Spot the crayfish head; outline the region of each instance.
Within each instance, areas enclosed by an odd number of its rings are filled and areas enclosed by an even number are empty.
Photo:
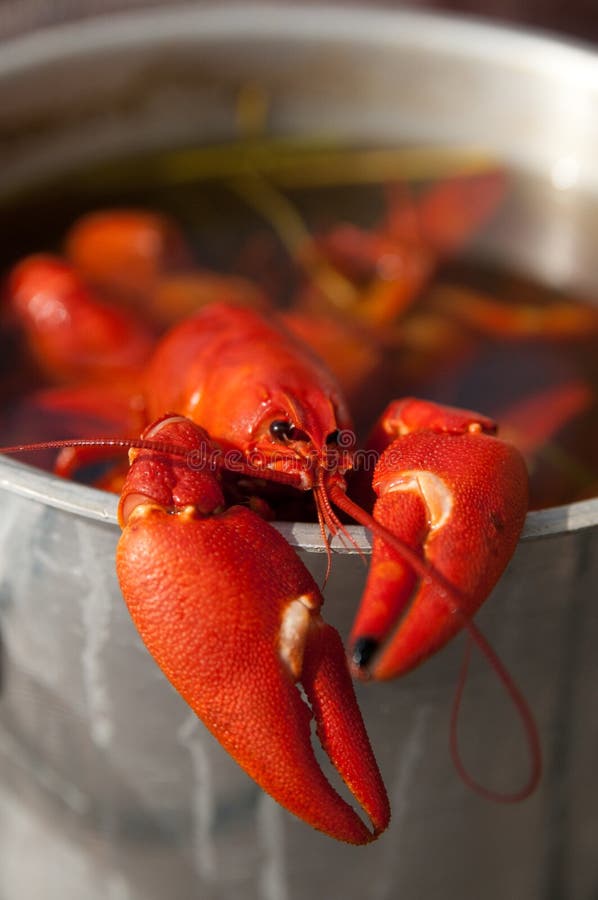
[[[322,473],[338,472],[342,475],[352,467],[352,449],[356,439],[350,427],[340,428],[338,414],[333,398],[325,396],[313,398],[308,394],[301,399],[293,395],[290,390],[269,391],[261,416],[252,425],[245,456],[251,465],[268,472],[268,477],[275,481],[283,481],[301,490],[313,490],[321,481]]]

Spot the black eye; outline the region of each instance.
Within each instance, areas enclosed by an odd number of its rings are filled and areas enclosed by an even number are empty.
[[[281,441],[286,441],[290,440],[295,429],[294,425],[290,421],[281,419],[282,420],[274,420],[270,425],[270,432],[272,437]]]
[[[337,445],[339,440],[339,430],[337,429],[329,434],[326,439],[326,444],[331,446],[333,445]]]
[[[305,432],[297,428],[288,420],[274,420],[270,425],[269,429],[272,437],[282,442],[295,441],[308,441],[309,437]]]

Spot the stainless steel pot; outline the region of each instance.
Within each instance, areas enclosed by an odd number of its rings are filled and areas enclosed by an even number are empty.
[[[508,570],[479,621],[529,699],[540,724],[546,771],[537,795],[517,808],[492,805],[467,791],[452,769],[448,749],[448,719],[461,649],[455,646],[400,682],[358,689],[393,804],[394,820],[389,832],[369,849],[349,848],[315,833],[269,801],[230,761],[167,685],[143,649],[124,609],[112,568],[117,532],[114,498],[1,459],[0,574],[0,896],[5,900],[142,900],[237,897],[298,900],[307,896],[392,898],[588,898],[598,891],[596,752],[598,743],[598,613],[594,599],[598,573],[598,499],[529,514],[522,541]],[[248,79],[262,83],[272,100],[272,130],[284,134],[331,132],[348,140],[482,145],[529,177],[516,225],[493,238],[487,250],[554,283],[598,289],[594,241],[598,179],[598,58],[594,53],[523,33],[413,12],[243,6],[139,11],[43,31],[3,44],[0,58],[0,195],[103,157],[229,137],[234,134],[234,97]],[[459,734],[469,766],[486,782],[506,789],[526,777],[526,753],[516,718],[484,662],[476,661],[468,685]],[[365,574],[359,556],[339,549],[327,595],[327,617],[346,633]],[[282,526],[314,572],[322,574],[322,546],[316,526]],[[354,528],[357,543],[367,551],[368,537]]]

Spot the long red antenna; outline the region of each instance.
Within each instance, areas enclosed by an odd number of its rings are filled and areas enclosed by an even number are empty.
[[[73,439],[55,440],[0,447],[0,454],[14,454],[52,449],[62,449],[72,447],[94,447],[113,448],[116,454],[120,451],[131,449],[139,449],[171,455],[184,459],[189,458],[191,464],[196,468],[204,465],[225,468],[224,455],[207,448],[195,448],[191,450],[187,447],[150,438],[77,438]],[[268,480],[287,485],[296,486],[296,479],[291,475],[278,469],[267,469],[244,462],[235,457],[234,471],[239,474],[255,478],[262,478],[267,476]]]
[[[539,735],[534,716],[526,699],[496,652],[471,619],[462,612],[460,604],[461,599],[459,591],[438,572],[402,541],[351,500],[338,485],[331,484],[328,491],[331,501],[342,510],[394,549],[414,570],[422,580],[434,582],[441,590],[451,613],[460,617],[463,626],[469,634],[470,642],[475,644],[485,656],[511,700],[522,723],[530,754],[531,770],[528,780],[520,790],[512,793],[495,792],[478,783],[467,771],[460,755],[457,738],[457,724],[469,662],[471,646],[468,648],[457,686],[451,719],[451,751],[456,769],[466,784],[478,794],[498,802],[511,803],[523,801],[533,793],[541,777],[542,769],[542,756]]]

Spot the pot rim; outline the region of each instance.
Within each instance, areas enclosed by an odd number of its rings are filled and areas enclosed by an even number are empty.
[[[495,60],[528,70],[535,69],[553,77],[555,65],[561,65],[561,76],[598,87],[597,55],[591,44],[543,31],[491,22],[475,16],[406,9],[361,8],[343,5],[254,2],[199,6],[191,3],[176,4],[164,9],[150,7],[100,13],[78,20],[43,27],[32,32],[3,40],[0,61],[0,77],[30,70],[36,65],[65,60],[65,49],[70,57],[85,56],[92,52],[139,46],[158,40],[164,43],[192,36],[196,41],[265,40],[350,42],[371,43],[377,45],[409,44],[425,35],[426,49],[461,53],[466,46],[468,57],[490,61]]]
[[[118,497],[105,491],[70,481],[8,458],[2,458],[0,462],[0,489],[54,508],[79,516],[117,526]],[[532,511],[527,514],[521,540],[526,541],[578,531],[595,526],[598,521],[598,499],[591,499],[537,511]],[[281,522],[275,524],[293,546],[313,552],[325,552],[326,548],[318,524]],[[355,542],[355,546],[345,545],[337,536],[330,545],[337,551],[351,554],[371,551],[371,541],[368,530],[360,526],[348,526],[347,530]]]
[[[17,76],[45,64],[104,51],[140,47],[156,41],[164,43],[192,37],[195,42],[266,41],[358,42],[377,46],[410,43],[425,35],[427,49],[464,54],[466,46],[468,56],[548,73],[553,77],[556,65],[566,81],[592,87],[598,93],[598,55],[587,45],[537,32],[482,21],[477,18],[411,10],[360,9],[347,6],[238,4],[204,7],[186,4],[161,9],[151,8],[113,12],[42,29],[2,41],[0,60],[0,79]],[[0,459],[0,489],[79,516],[116,526],[117,496],[62,479],[9,458]],[[598,498],[528,513],[522,537],[524,541],[582,530],[598,524]],[[317,523],[277,523],[277,527],[295,547],[314,552],[325,552],[325,546]],[[360,526],[347,527],[356,546],[344,546],[337,537],[331,545],[343,553],[369,552],[371,544],[368,531]]]

